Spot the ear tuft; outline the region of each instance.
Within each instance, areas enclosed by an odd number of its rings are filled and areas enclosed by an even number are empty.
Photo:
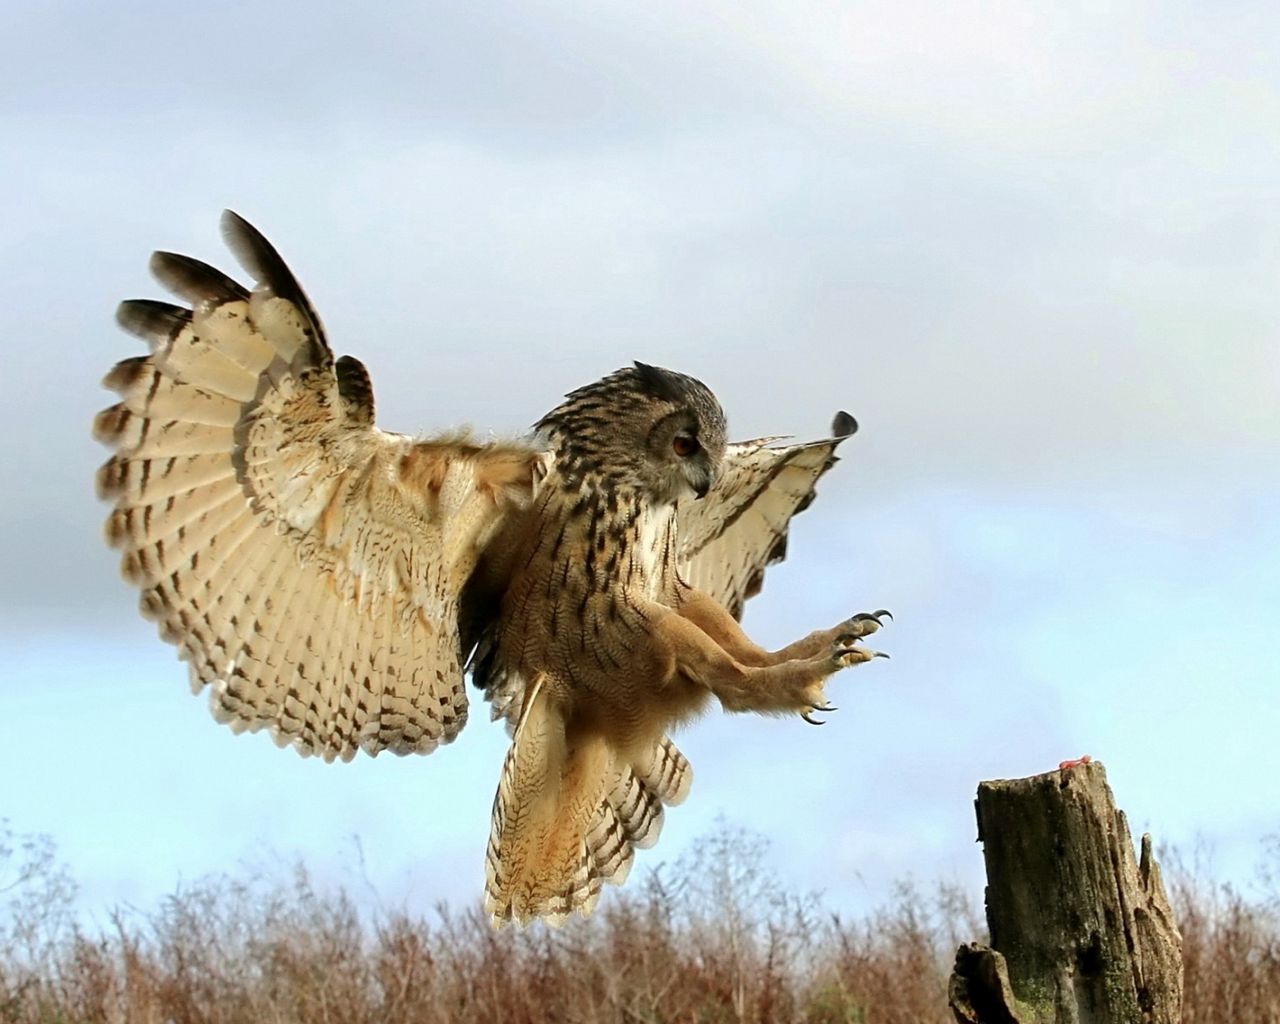
[[[634,365],[637,377],[643,389],[657,398],[676,403],[681,402],[684,396],[684,389],[679,376],[668,370],[635,360]]]

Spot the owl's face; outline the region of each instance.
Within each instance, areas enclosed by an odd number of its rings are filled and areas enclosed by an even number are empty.
[[[704,497],[715,482],[724,453],[726,441],[725,417],[718,402],[708,388],[696,379],[671,371],[636,363],[635,374],[658,396],[653,408],[653,418],[643,443],[650,470],[650,489],[656,501],[674,501],[686,496]]]
[[[588,474],[598,480],[636,487],[656,504],[672,503],[684,497],[703,497],[714,484],[726,447],[726,425],[723,410],[709,389],[698,380],[679,373],[637,362],[567,396],[566,401],[546,415],[536,426],[549,434],[560,456],[563,473],[571,480]]]

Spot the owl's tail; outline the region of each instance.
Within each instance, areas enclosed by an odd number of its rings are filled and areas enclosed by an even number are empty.
[[[573,911],[588,915],[598,899],[603,883],[621,884],[629,872],[636,848],[652,847],[661,831],[664,804],[678,805],[687,795],[693,775],[688,761],[668,738],[663,738],[638,758],[625,756],[600,733],[572,728],[538,678],[530,686],[506,761],[494,804],[487,856],[485,906],[498,927],[512,921],[522,924],[537,917],[557,926]]]

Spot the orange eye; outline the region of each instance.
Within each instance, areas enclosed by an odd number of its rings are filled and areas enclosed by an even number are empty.
[[[673,449],[676,454],[681,457],[688,457],[696,453],[700,448],[700,444],[696,438],[686,435],[677,435],[673,441]]]

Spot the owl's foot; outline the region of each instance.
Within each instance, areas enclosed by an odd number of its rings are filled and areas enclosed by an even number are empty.
[[[780,651],[768,653],[745,642],[745,656],[739,661],[697,623],[680,614],[666,615],[659,620],[660,633],[684,677],[712,691],[726,710],[798,714],[815,723],[814,713],[834,711],[825,694],[826,680],[841,669],[886,655],[862,645],[860,641],[880,628],[885,611],[855,615],[835,629],[818,630]]]
[[[808,724],[823,725],[824,721],[813,717],[814,712],[830,713],[838,709],[826,700],[825,685],[828,677],[841,669],[870,661],[876,658],[889,658],[889,654],[858,645],[860,640],[880,629],[884,617],[893,618],[887,611],[881,610],[874,613],[861,613],[852,617],[835,630],[836,635],[827,653],[815,658],[821,677],[804,688],[804,697],[808,707],[800,715]]]

